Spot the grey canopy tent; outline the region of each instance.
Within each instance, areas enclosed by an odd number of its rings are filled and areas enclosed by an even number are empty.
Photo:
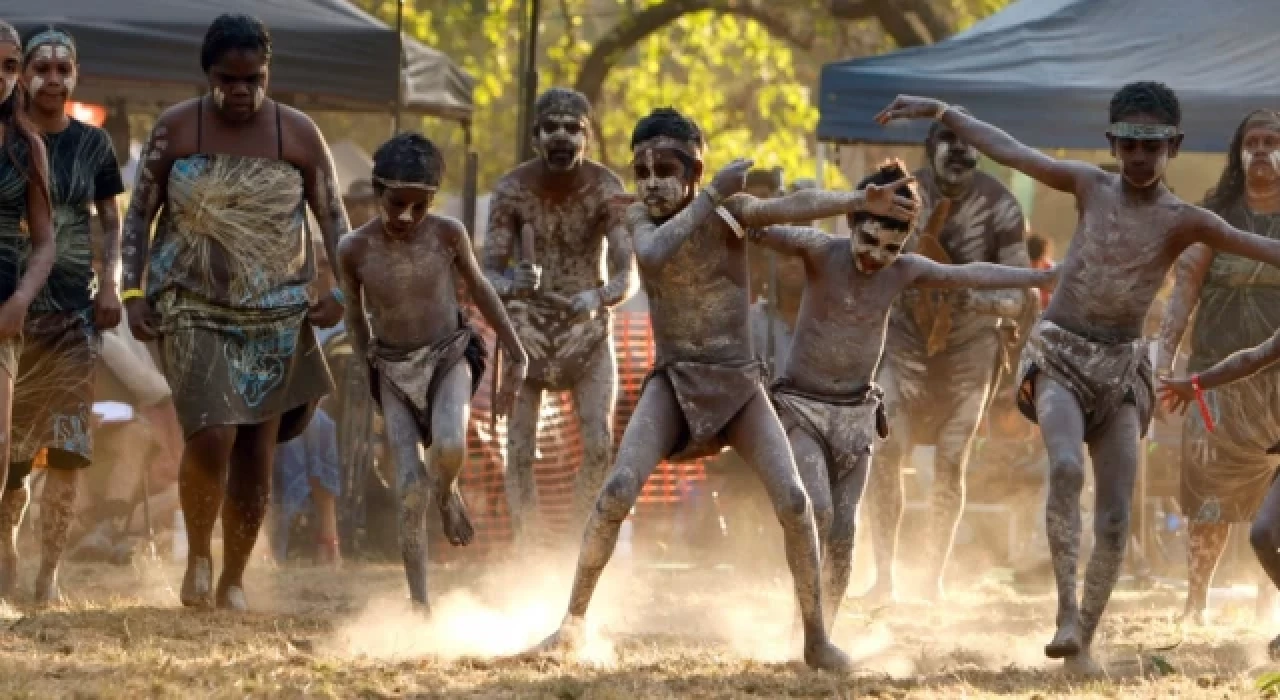
[[[472,93],[473,79],[442,53],[407,38],[404,42],[405,71],[398,70],[396,31],[344,0],[0,0],[0,18],[15,25],[24,36],[52,24],[70,31],[78,42],[83,79],[78,98],[101,103],[123,98],[134,104],[167,104],[199,94],[205,84],[199,61],[200,46],[210,22],[223,12],[252,14],[267,24],[272,33],[274,53],[271,81],[271,93],[303,109],[390,112],[395,106],[398,74],[403,78],[404,111],[468,122],[473,110]]]
[[[965,107],[1030,145],[1042,148],[1104,149],[1109,97],[1125,82],[1156,79],[1176,89],[1182,103],[1186,150],[1222,152],[1243,115],[1256,107],[1280,108],[1280,46],[1275,33],[1280,24],[1280,2],[1274,0],[1022,0],[964,32],[937,44],[825,65],[821,77],[819,139],[827,142],[921,143],[927,124],[881,128],[872,117],[898,94],[930,95]]]

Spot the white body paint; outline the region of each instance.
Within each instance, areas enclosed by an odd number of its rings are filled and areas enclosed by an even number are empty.
[[[215,105],[220,109],[223,107],[226,97],[225,93],[218,87],[214,87],[211,94]]]
[[[911,233],[910,229],[897,229],[885,227],[878,220],[870,219],[860,223],[850,238],[855,265],[860,272],[869,273],[876,271],[864,269],[862,257],[866,256],[876,264],[878,269],[883,269],[892,263],[901,253],[902,249]]]
[[[644,160],[648,169],[649,177],[641,182],[637,183],[647,211],[650,217],[657,219],[667,218],[677,210],[683,197],[684,183],[677,177],[658,178],[655,174],[655,161],[653,149],[647,149],[644,154]]]

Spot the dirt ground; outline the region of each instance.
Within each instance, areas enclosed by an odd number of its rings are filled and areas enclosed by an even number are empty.
[[[538,561],[487,567],[485,571],[433,570],[434,614],[430,621],[407,607],[400,570],[394,566],[350,564],[340,572],[307,567],[274,569],[256,563],[247,588],[256,614],[183,611],[173,590],[182,573],[173,563],[120,568],[106,565],[69,565],[62,579],[67,605],[38,611],[22,599],[0,611],[0,698],[337,697],[563,698],[1024,698],[1257,698],[1256,678],[1276,669],[1265,662],[1266,629],[1253,624],[1252,603],[1219,611],[1216,626],[1180,631],[1175,619],[1181,600],[1176,591],[1118,592],[1105,625],[1102,651],[1111,675],[1101,681],[1066,678],[1040,654],[1051,633],[1053,604],[1049,595],[1021,595],[993,582],[961,591],[945,606],[906,602],[895,609],[861,610],[852,600],[838,618],[835,641],[858,658],[862,669],[849,678],[813,672],[798,664],[791,640],[791,609],[783,577],[746,581],[728,571],[614,565],[606,572],[590,621],[598,628],[583,658],[571,662],[502,660],[553,630],[566,599],[569,560],[543,557]]]

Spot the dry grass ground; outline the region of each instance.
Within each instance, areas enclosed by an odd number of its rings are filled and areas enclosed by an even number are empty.
[[[1254,679],[1264,671],[1265,630],[1254,628],[1248,612],[1226,610],[1215,627],[1180,631],[1173,618],[1181,603],[1173,593],[1118,593],[1105,629],[1110,678],[1090,681],[1065,678],[1040,653],[1051,631],[1052,602],[1048,596],[1020,596],[994,585],[963,592],[948,606],[906,604],[891,611],[847,608],[837,623],[837,642],[860,658],[863,670],[848,679],[810,671],[792,660],[790,607],[782,579],[745,583],[721,572],[608,570],[592,617],[602,628],[583,661],[569,663],[498,660],[551,631],[564,604],[568,561],[542,562],[540,568],[512,564],[483,572],[433,571],[437,613],[429,623],[406,607],[398,568],[354,564],[338,573],[312,568],[256,570],[250,580],[250,600],[261,612],[242,615],[181,610],[172,591],[181,571],[170,565],[131,569],[71,564],[63,578],[68,605],[35,611],[22,600],[0,611],[0,697],[59,698],[329,697],[574,698],[1068,698],[1258,698]],[[1161,674],[1156,654],[1173,667]],[[1151,651],[1182,640],[1175,651]]]

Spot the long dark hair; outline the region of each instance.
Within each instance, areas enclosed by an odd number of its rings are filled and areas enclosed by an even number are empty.
[[[25,86],[19,81],[5,101],[0,104],[0,123],[4,128],[4,151],[17,171],[22,173],[29,187],[34,185],[46,203],[51,204],[46,163],[41,159],[35,158],[41,144],[41,135],[26,113],[27,94]],[[22,43],[18,33],[12,25],[0,20],[0,42],[13,42],[22,50]],[[19,138],[26,143],[28,153],[25,164],[16,151]]]
[[[1246,177],[1242,158],[1243,140],[1251,125],[1270,123],[1280,132],[1280,112],[1269,109],[1260,109],[1252,111],[1244,118],[1236,130],[1227,152],[1227,163],[1217,184],[1206,193],[1203,206],[1237,226],[1244,222],[1231,220],[1238,217],[1239,207],[1245,197]]]

